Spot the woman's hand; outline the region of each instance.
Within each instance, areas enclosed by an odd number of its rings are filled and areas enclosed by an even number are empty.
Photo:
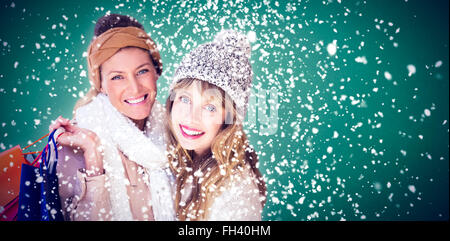
[[[69,146],[73,148],[78,148],[83,150],[84,154],[86,170],[86,174],[89,176],[100,175],[104,173],[101,146],[100,140],[97,135],[93,132],[87,129],[81,128],[70,122],[71,121],[60,116],[54,121],[52,123],[49,127],[50,132],[61,127],[62,127],[66,130],[57,138],[57,142],[61,145],[65,146]]]

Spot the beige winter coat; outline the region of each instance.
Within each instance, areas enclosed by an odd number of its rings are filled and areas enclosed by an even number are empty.
[[[84,172],[84,157],[82,151],[78,151],[69,147],[62,147],[59,151],[60,157],[57,166],[57,174],[59,178],[59,191],[64,215],[66,220],[111,220],[111,209],[110,196],[105,184],[105,174],[91,177],[86,176]],[[134,162],[131,161],[121,153],[121,156],[129,185],[127,185],[127,193],[129,197],[130,209],[135,220],[154,220],[151,204],[151,198],[149,189],[143,180],[143,175],[144,169]]]
[[[103,175],[88,177],[83,170],[85,163],[84,156],[81,150],[64,147],[60,150],[57,166],[57,172],[59,180],[59,191],[66,219],[73,220],[175,220],[175,215],[173,205],[171,181],[173,177],[168,168],[168,163],[164,152],[165,148],[163,133],[164,110],[158,102],[154,103],[150,114],[142,131],[137,128],[134,123],[118,111],[110,102],[108,96],[99,93],[91,102],[77,109],[75,119],[78,126],[95,132],[101,141],[101,146],[103,150],[102,160],[105,171]]]

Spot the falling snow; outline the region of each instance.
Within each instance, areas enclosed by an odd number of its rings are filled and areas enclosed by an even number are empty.
[[[368,62],[365,56],[359,56],[355,58],[355,61],[358,63],[367,64]]]
[[[414,65],[410,64],[408,66],[407,64],[408,76],[409,77],[410,77],[414,74],[416,73],[416,67]]]
[[[392,76],[390,72],[386,71],[384,73],[384,77],[388,80],[392,80]]]
[[[328,54],[331,56],[335,55],[337,50],[336,42],[338,41],[334,40],[333,42],[328,44],[327,47]]]
[[[87,60],[87,48],[92,37],[93,24],[97,18],[107,13],[130,14],[140,21],[157,44],[162,57],[164,71],[157,81],[158,101],[165,104],[171,78],[182,57],[200,44],[211,40],[221,29],[232,28],[245,33],[251,45],[251,63],[254,71],[252,95],[244,128],[259,157],[259,167],[268,188],[266,205],[263,212],[263,220],[400,220],[421,219],[421,213],[427,211],[426,219],[448,219],[448,210],[438,205],[441,192],[448,192],[448,42],[441,44],[448,30],[437,24],[446,20],[438,19],[435,26],[421,26],[431,18],[439,15],[427,12],[430,4],[419,5],[411,1],[286,1],[244,1],[228,2],[191,0],[175,4],[165,1],[110,1],[103,3],[87,1],[72,9],[55,2],[51,13],[43,6],[33,8],[19,1],[1,5],[1,13],[8,12],[2,19],[12,27],[0,36],[0,56],[3,66],[0,73],[0,93],[2,108],[0,151],[4,151],[18,144],[22,146],[35,140],[47,133],[50,122],[60,116],[71,117],[74,104],[89,91]],[[388,7],[391,11],[378,11]],[[416,38],[418,32],[424,36]],[[442,33],[431,32],[437,29]],[[220,174],[226,174],[222,168]]]

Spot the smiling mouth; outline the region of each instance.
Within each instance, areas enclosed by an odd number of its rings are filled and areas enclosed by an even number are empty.
[[[146,94],[138,98],[132,98],[124,100],[124,102],[125,102],[132,105],[136,105],[144,103],[148,96],[148,94]]]
[[[205,134],[205,132],[195,129],[187,127],[187,126],[179,124],[180,128],[180,129],[183,136],[189,139],[196,139],[200,137]]]

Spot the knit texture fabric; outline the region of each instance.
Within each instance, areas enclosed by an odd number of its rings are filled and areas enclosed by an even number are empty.
[[[170,90],[172,90],[175,84],[183,79],[190,78],[196,79],[208,82],[217,86],[224,90],[232,99],[235,103],[238,114],[243,119],[246,113],[253,75],[250,59],[251,49],[250,44],[246,36],[233,30],[222,30],[215,38],[213,42],[202,44],[185,56],[176,71],[174,77]]]

